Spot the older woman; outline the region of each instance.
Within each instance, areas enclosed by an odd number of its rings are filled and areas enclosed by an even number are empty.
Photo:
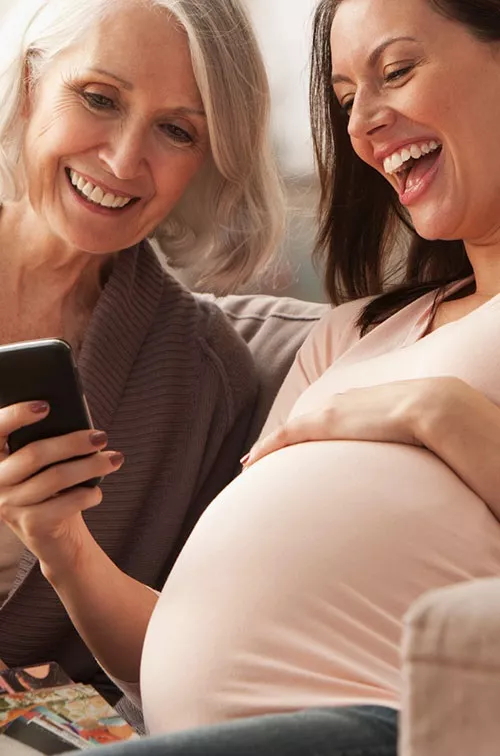
[[[411,603],[427,589],[500,573],[500,372],[497,347],[500,337],[500,149],[497,130],[500,119],[500,17],[496,0],[323,0],[317,14],[312,99],[316,142],[323,192],[320,244],[328,253],[328,278],[332,299],[362,297],[333,310],[309,337],[277,401],[266,430],[280,428],[251,455],[250,463],[295,436],[296,419],[310,413],[310,443],[297,443],[264,456],[221,493],[200,519],[168,580],[152,616],[144,644],[140,690],[151,731],[179,731],[130,748],[129,752],[151,756],[246,756],[251,754],[396,756],[397,714],[401,700],[400,642],[404,615]],[[404,283],[381,295],[384,262],[400,232],[412,238]],[[94,628],[91,638],[103,661],[131,678],[131,665],[119,664]],[[58,566],[50,576],[67,602],[69,579]],[[329,404],[331,422],[326,434],[316,426]],[[81,624],[83,615],[72,598],[73,615]]]
[[[0,655],[10,666],[56,659],[74,679],[99,682],[96,663],[79,638],[45,575],[46,558],[57,555],[58,565],[85,552],[99,576],[112,560],[141,584],[160,587],[189,530],[210,500],[235,474],[256,390],[251,359],[216,307],[195,301],[162,267],[146,238],[159,236],[172,264],[197,259],[205,279],[223,290],[242,284],[266,264],[279,236],[281,196],[267,140],[268,94],[264,70],[250,26],[236,0],[48,0],[16,2],[10,20],[3,21],[0,36],[0,343],[51,336],[66,338],[76,354],[96,429],[34,445],[0,460]],[[88,595],[90,615],[98,610],[101,599],[122,605],[129,617],[114,632],[118,653],[130,651],[144,631],[155,601],[154,593],[140,587],[142,609],[123,602],[129,583],[108,582],[109,596]],[[50,411],[42,395],[36,403],[0,409],[1,449],[13,428],[35,422]],[[117,472],[97,489],[79,488],[57,495],[91,476]],[[47,512],[46,526],[30,541],[32,514]],[[66,460],[98,450],[102,452],[74,462]],[[56,465],[40,473],[49,458]],[[140,643],[132,654],[138,664]]]

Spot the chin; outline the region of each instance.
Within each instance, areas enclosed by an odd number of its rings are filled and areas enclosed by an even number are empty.
[[[128,239],[103,237],[103,234],[94,234],[88,233],[75,233],[66,235],[66,240],[71,247],[84,253],[96,255],[108,255],[129,247],[136,243],[136,239]]]
[[[458,222],[446,218],[444,213],[438,213],[428,217],[412,217],[412,221],[414,228],[418,235],[424,239],[431,241],[441,240],[448,241],[455,241],[462,238],[457,232]]]

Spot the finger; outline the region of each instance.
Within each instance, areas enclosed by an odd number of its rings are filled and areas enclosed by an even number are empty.
[[[0,486],[14,486],[35,475],[41,470],[51,465],[74,458],[92,454],[106,446],[108,440],[105,432],[92,430],[84,430],[61,436],[40,440],[27,445],[13,454],[3,461],[0,467]]]
[[[62,492],[66,493],[68,489],[81,485],[90,479],[105,477],[121,468],[125,458],[120,452],[97,452],[87,457],[57,464],[43,471],[11,490],[11,501],[18,506],[24,506],[44,502]]]
[[[4,447],[10,434],[23,427],[31,425],[39,421],[48,415],[50,408],[49,404],[44,401],[33,401],[14,404],[0,408],[0,450]]]
[[[73,515],[82,512],[99,505],[102,502],[103,496],[102,490],[97,486],[91,488],[80,486],[68,491],[60,494],[50,501],[50,512],[48,516],[52,522],[57,523],[66,520]],[[40,505],[33,505],[33,514],[37,508],[39,517],[39,513]],[[46,509],[43,516],[47,516]]]
[[[25,542],[43,536],[46,540],[47,534],[56,533],[61,524],[67,522],[73,516],[96,506],[101,503],[103,497],[102,490],[98,487],[89,488],[83,487],[78,487],[43,502],[31,504],[24,507],[10,507],[7,512],[2,512],[2,519]],[[43,520],[42,517],[42,505],[43,507]]]
[[[326,422],[325,412],[321,413],[312,413],[294,418],[260,441],[250,451],[248,459],[244,465],[245,469],[263,457],[284,447],[300,443],[318,440],[331,439],[333,431],[330,424]]]

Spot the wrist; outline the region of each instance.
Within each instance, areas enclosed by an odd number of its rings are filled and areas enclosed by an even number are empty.
[[[413,416],[413,430],[417,443],[435,452],[441,448],[443,433],[448,433],[453,423],[453,419],[459,405],[460,395],[456,388],[454,379],[443,378],[435,380],[424,396]]]
[[[41,571],[46,580],[57,590],[64,586],[75,582],[79,575],[88,574],[88,570],[94,561],[96,550],[100,550],[82,518],[78,528],[72,531],[71,538],[65,539],[65,547],[61,549],[50,549],[50,559],[40,558],[39,562]]]

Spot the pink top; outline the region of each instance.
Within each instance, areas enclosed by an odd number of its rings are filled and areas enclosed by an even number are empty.
[[[329,441],[308,443],[280,450],[259,462],[229,485],[204,513],[175,566],[158,603],[146,637],[141,677],[142,700],[147,724],[152,733],[182,729],[234,718],[313,707],[366,703],[400,706],[400,646],[403,618],[411,603],[427,589],[500,573],[500,525],[485,505],[441,460],[423,448],[387,443]],[[411,304],[360,340],[354,324],[363,303],[356,302],[334,309],[316,327],[301,350],[277,400],[265,430],[269,430],[285,418],[320,408],[330,395],[350,388],[428,376],[453,375],[462,378],[500,405],[500,294],[460,320],[427,335],[434,293]]]

